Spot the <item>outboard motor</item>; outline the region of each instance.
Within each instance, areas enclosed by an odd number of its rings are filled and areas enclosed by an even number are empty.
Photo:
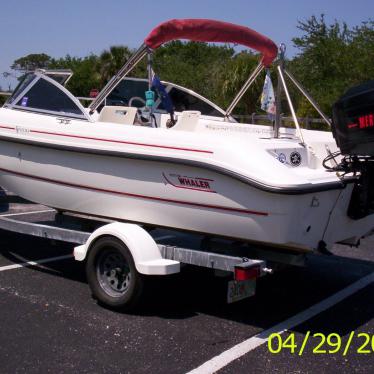
[[[333,106],[333,118],[332,129],[334,137],[343,157],[341,163],[334,169],[355,176],[356,180],[348,210],[348,216],[353,219],[359,219],[374,213],[374,79],[361,85],[349,89]]]

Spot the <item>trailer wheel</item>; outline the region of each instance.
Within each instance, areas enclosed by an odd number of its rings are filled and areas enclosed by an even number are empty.
[[[129,310],[135,307],[142,295],[144,286],[144,276],[137,272],[132,256],[125,244],[116,238],[112,237],[104,237],[97,240],[89,251],[86,266],[87,279],[93,295],[98,301],[108,306],[116,309]]]

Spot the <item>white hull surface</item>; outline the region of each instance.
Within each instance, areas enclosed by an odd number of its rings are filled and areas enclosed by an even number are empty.
[[[298,250],[314,250],[323,239],[328,246],[342,240],[355,241],[374,227],[372,216],[353,221],[346,216],[353,185],[342,186],[335,174],[326,172],[319,164],[325,156],[325,146],[335,147],[330,133],[304,131],[309,148],[302,147],[295,137],[284,139],[271,139],[266,136],[270,128],[252,125],[226,124],[220,121],[200,120],[194,132],[180,131],[176,129],[150,128],[72,119],[65,124],[56,117],[2,108],[0,112],[0,185],[29,200],[59,209],[121,220],[127,220],[240,239]],[[281,153],[288,161],[294,151],[301,155],[301,164],[296,166],[278,161]]]

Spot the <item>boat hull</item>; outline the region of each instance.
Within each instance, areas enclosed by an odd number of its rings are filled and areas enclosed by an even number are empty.
[[[328,223],[328,216],[342,190],[332,190],[300,195],[284,195],[266,192],[226,175],[199,167],[177,164],[155,160],[143,160],[130,157],[89,153],[72,149],[61,150],[47,147],[1,140],[0,171],[0,185],[5,188],[29,200],[59,209],[121,220],[126,220],[234,238],[305,251],[315,249],[322,238]]]

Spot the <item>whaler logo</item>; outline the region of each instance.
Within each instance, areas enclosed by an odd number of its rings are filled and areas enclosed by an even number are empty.
[[[205,178],[185,176],[177,174],[168,174],[162,173],[167,183],[177,188],[189,189],[208,192],[215,193],[217,192],[212,189],[212,184],[215,180]]]
[[[16,126],[16,132],[19,134],[28,134],[30,133],[30,129],[24,127],[18,126]]]

